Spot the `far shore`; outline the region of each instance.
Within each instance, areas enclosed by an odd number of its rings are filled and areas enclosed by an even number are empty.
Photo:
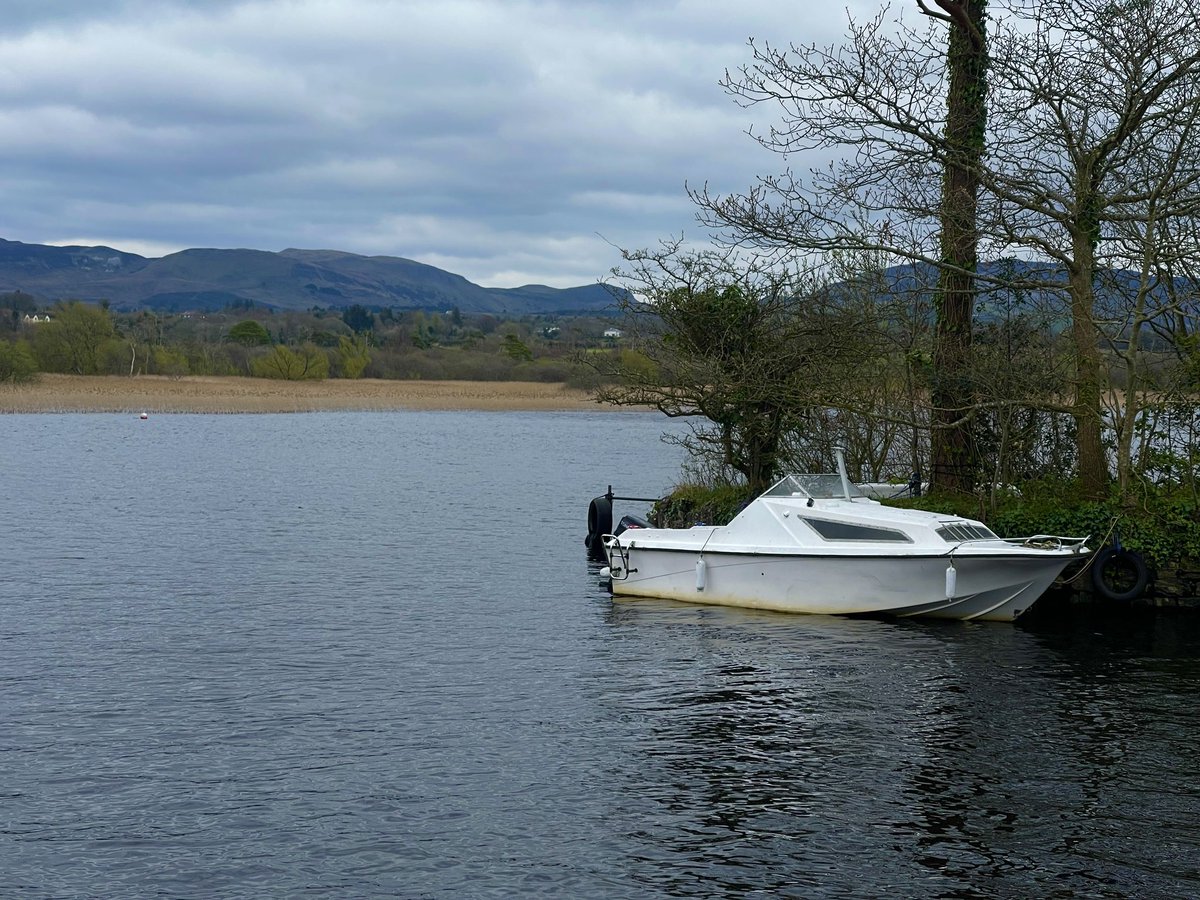
[[[165,376],[84,376],[42,373],[30,384],[0,385],[0,413],[144,412],[149,413],[264,413],[337,411],[452,410],[512,410],[516,411],[611,410],[615,408],[595,402],[587,392],[556,383],[447,381],[406,381],[371,379],[334,379],[319,381],[287,381],[246,377],[188,376],[177,378]]]

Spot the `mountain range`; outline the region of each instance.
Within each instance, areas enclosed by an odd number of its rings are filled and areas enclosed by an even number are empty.
[[[536,284],[513,288],[487,288],[435,267],[400,257],[364,256],[341,251],[289,249],[277,252],[242,249],[189,249],[154,259],[104,246],[50,246],[0,239],[0,292],[21,291],[44,301],[67,299],[109,302],[115,310],[147,308],[164,311],[202,311],[247,304],[284,310],[359,306],[446,310],[457,307],[461,312],[506,315],[596,313],[614,306],[614,296],[607,287],[597,284],[561,289]]]

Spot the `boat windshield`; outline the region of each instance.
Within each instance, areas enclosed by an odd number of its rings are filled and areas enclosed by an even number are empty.
[[[845,497],[841,477],[836,474],[795,474],[786,476],[765,492],[762,496],[779,497],[799,496],[817,499],[841,499]],[[849,483],[849,493],[851,498],[864,496],[853,483]]]

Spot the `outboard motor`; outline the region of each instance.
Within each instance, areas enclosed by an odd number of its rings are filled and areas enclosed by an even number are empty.
[[[644,518],[636,515],[628,514],[623,516],[619,521],[615,531],[613,532],[614,536],[619,535],[625,531],[631,529],[635,529],[648,528],[652,527],[651,523]]]

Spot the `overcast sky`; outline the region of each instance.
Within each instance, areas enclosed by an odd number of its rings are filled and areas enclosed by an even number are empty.
[[[634,249],[680,234],[702,240],[684,183],[738,191],[782,165],[744,134],[756,113],[739,108],[717,84],[725,70],[749,61],[748,37],[777,44],[837,41],[846,30],[846,5],[770,0],[428,0],[127,0],[108,3],[4,0],[0,24],[0,237],[33,243],[103,244],[153,257],[190,247],[262,249],[319,248],[412,258],[499,288],[537,282],[560,287],[593,283],[619,262],[618,247]],[[856,19],[873,13],[880,4],[850,3]]]

